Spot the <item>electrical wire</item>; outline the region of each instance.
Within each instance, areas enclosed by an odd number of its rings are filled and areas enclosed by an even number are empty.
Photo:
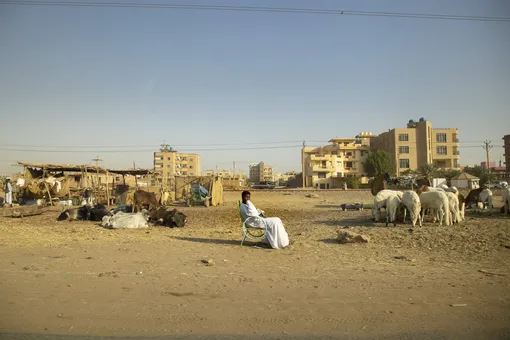
[[[128,153],[151,152],[157,152],[159,151],[154,149],[136,150],[52,150],[30,149],[22,149],[0,148],[0,151],[22,152],[59,153],[121,153]],[[278,149],[301,148],[303,145],[292,145],[290,146],[264,146],[258,147],[236,148],[222,148],[200,149],[195,149],[189,148],[180,150],[181,153],[186,152],[199,152],[222,151],[236,151],[251,150],[274,149]]]
[[[9,5],[42,6],[84,7],[102,7],[125,8],[142,8],[165,9],[197,10],[210,11],[232,11],[255,12],[296,13],[294,14],[313,14],[332,15],[382,17],[425,19],[453,20],[476,21],[510,22],[510,17],[479,16],[465,15],[453,15],[422,13],[385,12],[379,11],[363,11],[332,9],[304,8],[290,7],[273,7],[251,6],[218,5],[178,4],[151,3],[131,2],[104,2],[82,1],[73,2],[69,1],[30,1],[20,0],[16,1],[10,0],[2,0],[0,4]]]

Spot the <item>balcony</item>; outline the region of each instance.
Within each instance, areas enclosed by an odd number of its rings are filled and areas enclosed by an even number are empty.
[[[460,142],[458,138],[453,138],[452,141],[454,143],[459,143]]]
[[[335,167],[331,166],[313,166],[312,169],[313,172],[332,172],[336,170]]]
[[[315,160],[316,161],[324,161],[329,160],[330,157],[325,155],[311,155],[310,159],[313,161]]]

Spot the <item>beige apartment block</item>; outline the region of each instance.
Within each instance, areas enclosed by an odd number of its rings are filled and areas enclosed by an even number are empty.
[[[418,122],[410,120],[406,128],[395,128],[381,134],[371,139],[371,151],[382,150],[391,154],[394,167],[398,176],[408,169],[414,170],[424,165],[432,163],[442,169],[460,169],[459,159],[460,159],[458,132],[458,128],[433,128],[432,123],[421,118]]]
[[[324,189],[337,188],[341,188],[346,177],[359,177],[362,183],[367,183],[368,179],[364,167],[368,155],[370,150],[370,142],[373,134],[367,132],[363,132],[354,138],[334,138],[329,141],[331,144],[315,148],[302,148],[302,163],[305,183],[305,187],[314,187]]]
[[[216,170],[208,169],[204,171],[204,175],[207,176],[216,176],[226,178],[234,177],[232,176],[234,175],[232,171],[223,169],[221,170]],[[238,175],[237,173],[236,175]]]
[[[158,177],[164,180],[174,176],[201,176],[201,156],[197,154],[178,153],[177,151],[170,149],[166,149],[154,153],[154,171]]]
[[[273,181],[273,167],[268,165],[266,165],[262,162],[257,163],[259,164],[253,164],[249,166],[249,181],[253,183],[257,183],[265,181]]]

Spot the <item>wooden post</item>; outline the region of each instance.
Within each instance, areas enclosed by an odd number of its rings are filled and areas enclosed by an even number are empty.
[[[107,170],[106,173],[106,192],[107,204],[108,208],[110,206],[110,202],[109,187],[109,174]]]
[[[112,196],[115,197],[116,179],[116,173],[113,177],[112,186]]]
[[[51,206],[53,206],[51,194],[48,187],[47,183],[44,180],[44,185],[47,191],[47,193],[49,197],[49,201]]]

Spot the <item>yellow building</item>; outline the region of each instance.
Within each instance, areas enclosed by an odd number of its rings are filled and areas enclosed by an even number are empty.
[[[434,163],[438,168],[447,169],[460,169],[459,158],[460,160],[458,133],[458,128],[433,128],[431,123],[422,118],[417,122],[410,120],[406,128],[395,128],[379,135],[371,139],[371,151],[382,150],[391,154],[394,167],[398,177],[403,172],[410,169],[413,170],[427,164]]]
[[[195,154],[179,153],[171,148],[166,148],[154,153],[154,170],[157,176],[164,181],[170,177],[175,176],[201,176],[201,155]]]
[[[268,165],[266,165],[262,162],[261,162],[257,164],[253,164],[249,166],[249,178],[250,182],[257,183],[265,181],[273,181],[273,167]]]
[[[209,169],[204,171],[204,175],[207,176],[215,176],[222,177],[226,178],[233,177],[233,172],[232,172],[229,170],[223,170],[225,169],[219,170],[215,170]]]
[[[366,160],[370,150],[370,141],[373,136],[367,132],[363,132],[354,138],[334,138],[330,140],[330,145],[323,146],[316,148],[302,148],[302,163],[305,182],[305,187],[315,187],[323,189],[336,188],[340,188],[343,182],[345,177],[359,177],[362,183],[366,183],[368,179],[363,165]]]

